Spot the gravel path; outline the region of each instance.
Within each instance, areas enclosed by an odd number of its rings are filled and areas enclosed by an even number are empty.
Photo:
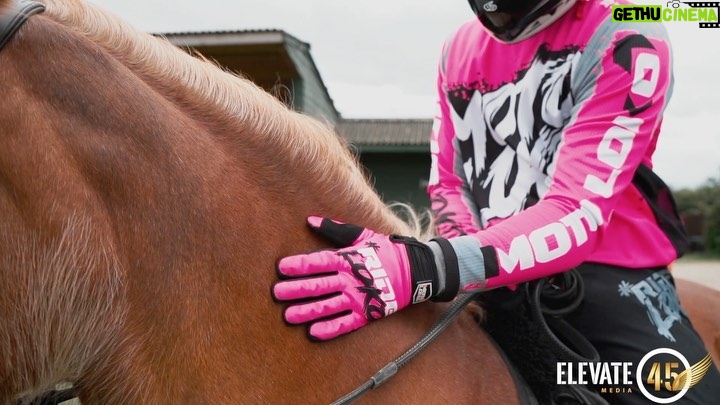
[[[718,290],[720,290],[720,261],[685,260],[680,259],[673,266],[673,273],[674,277],[695,281]]]

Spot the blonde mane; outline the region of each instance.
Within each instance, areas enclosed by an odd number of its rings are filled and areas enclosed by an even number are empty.
[[[391,224],[387,232],[417,233],[420,229],[409,229],[406,223],[394,215],[372,190],[367,177],[360,169],[356,159],[329,125],[311,117],[290,110],[278,100],[250,81],[226,71],[205,59],[194,57],[178,48],[165,39],[142,32],[96,6],[73,0],[40,0],[47,8],[41,15],[69,28],[88,38],[131,69],[140,77],[173,94],[177,94],[177,88],[183,88],[185,94],[184,107],[197,111],[204,116],[211,115],[218,126],[225,128],[251,128],[247,136],[261,137],[268,150],[275,154],[283,154],[296,170],[304,170],[309,178],[317,179],[319,191],[335,199],[341,199],[365,218],[382,218],[385,224]],[[410,208],[407,217],[417,224],[417,217]]]

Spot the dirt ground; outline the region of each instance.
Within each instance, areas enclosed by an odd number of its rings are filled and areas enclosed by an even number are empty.
[[[701,283],[709,287],[711,287],[720,291],[720,261],[685,260],[681,259],[674,264],[672,270],[674,277],[686,279]]]

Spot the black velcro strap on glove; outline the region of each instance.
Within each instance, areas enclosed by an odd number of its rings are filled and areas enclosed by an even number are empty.
[[[457,256],[454,249],[448,240],[444,238],[435,238],[431,240],[439,245],[442,252],[445,265],[445,287],[442,293],[432,298],[432,301],[438,302],[451,301],[457,296],[460,286],[459,266]]]
[[[395,235],[391,235],[390,240],[397,243],[401,243],[406,246],[408,258],[412,276],[412,283],[413,289],[411,299],[412,304],[420,303],[429,299],[438,292],[439,286],[437,270],[433,253],[429,246],[416,240],[415,238]]]
[[[319,228],[310,227],[313,231],[331,243],[338,248],[343,248],[352,245],[366,228],[353,224],[339,223],[327,218],[324,218]]]

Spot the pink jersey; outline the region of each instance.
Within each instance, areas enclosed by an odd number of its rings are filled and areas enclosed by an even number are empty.
[[[579,0],[573,9],[539,33],[511,45],[496,40],[476,18],[460,27],[445,45],[440,63],[438,84],[440,113],[436,118],[431,141],[432,163],[429,191],[439,233],[450,240],[460,260],[461,288],[465,290],[515,284],[570,269],[583,262],[594,262],[633,268],[665,266],[677,257],[672,245],[656,224],[652,211],[631,181],[636,168],[642,163],[652,167],[652,156],[661,127],[662,115],[672,90],[671,46],[661,23],[623,23],[611,21],[611,1]]]

